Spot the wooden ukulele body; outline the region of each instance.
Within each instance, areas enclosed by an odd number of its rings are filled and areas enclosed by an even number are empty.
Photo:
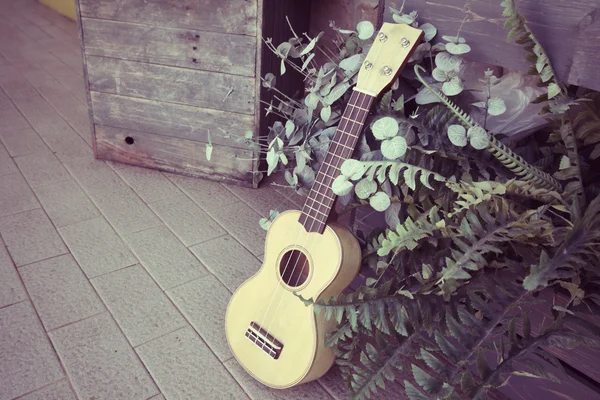
[[[228,342],[234,356],[249,374],[267,386],[283,389],[317,379],[328,371],[335,359],[332,349],[325,346],[325,337],[336,325],[335,317],[326,322],[323,313],[316,315],[312,306],[306,306],[293,292],[307,299],[327,300],[332,296],[336,297],[348,286],[358,273],[361,257],[360,247],[356,239],[347,228],[335,223],[328,224],[323,233],[308,233],[302,224],[298,222],[301,212],[293,210],[284,212],[277,217],[269,229],[266,239],[264,261],[260,270],[238,288],[231,298],[226,315],[226,333]],[[308,267],[301,274],[304,261]],[[295,273],[290,273],[295,263],[297,267]]]

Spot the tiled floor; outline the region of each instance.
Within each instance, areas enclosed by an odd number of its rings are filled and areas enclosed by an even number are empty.
[[[272,208],[284,209],[298,205],[294,195],[268,185],[256,191],[93,160],[76,25],[33,0],[0,0],[0,400],[19,399],[67,400],[72,399],[340,399],[348,396],[334,370],[321,380],[291,390],[277,391],[265,388],[250,378],[232,357],[224,339],[224,315],[229,296],[238,285],[259,268],[265,232],[259,228],[258,219]]]

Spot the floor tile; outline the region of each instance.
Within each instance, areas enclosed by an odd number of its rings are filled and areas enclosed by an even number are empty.
[[[95,278],[92,283],[105,303],[132,346],[137,346],[187,325],[186,321],[164,293],[141,266],[130,267]]]
[[[280,212],[290,209],[295,209],[296,205],[286,198],[278,193],[272,188],[268,186],[264,186],[259,189],[257,189],[229,185],[225,186],[238,197],[263,217],[268,217],[271,210],[276,210]]]
[[[151,228],[162,224],[158,218],[138,196],[130,189],[116,190],[118,191],[97,193],[90,195],[96,205],[109,222],[121,236]]]
[[[168,178],[187,194],[200,206],[205,210],[210,210],[220,208],[237,202],[238,200],[235,196],[231,196],[231,192],[219,183],[197,178],[186,177],[172,174],[167,174]]]
[[[12,157],[44,151],[49,151],[49,149],[34,130],[30,128],[21,128],[19,129],[13,129],[0,131],[0,137],[7,150]]]
[[[237,240],[255,255],[264,253],[264,241],[267,233],[259,225],[260,215],[244,203],[240,202],[207,212]]]
[[[98,315],[58,329],[49,333],[52,341],[64,366],[78,397],[82,399],[109,400],[146,399],[153,396],[159,392],[142,364],[108,312]]]
[[[323,388],[318,382],[314,381],[291,388],[283,390],[270,388],[262,384],[249,375],[235,359],[231,359],[224,363],[225,366],[250,397],[252,400],[277,400],[281,399],[292,400],[334,400]]]
[[[13,160],[6,149],[5,149],[4,145],[0,143],[0,175],[12,174],[18,172],[18,169]]]
[[[160,172],[155,170],[124,165],[119,165],[116,171],[119,176],[147,203],[168,199],[180,192],[179,189]]]
[[[34,392],[20,398],[17,400],[77,400],[67,380],[63,380],[42,389]]]
[[[333,366],[324,376],[319,379],[319,383],[337,400],[344,400],[352,398],[352,393],[348,387],[346,383],[342,378],[339,370],[337,366]]]
[[[228,400],[241,399],[247,399],[248,397],[193,329],[188,327],[154,340],[141,346],[136,349],[138,353],[165,397],[169,399]]]
[[[180,241],[165,226],[161,226],[150,229],[125,236],[124,238],[126,242],[146,269],[163,290],[165,290],[201,277],[208,273],[202,265]]]
[[[87,279],[71,255],[64,255],[28,265],[20,268],[20,273],[37,311],[47,331],[54,329],[59,327],[105,311],[105,308]]]
[[[29,123],[27,121],[19,111],[19,110],[14,107],[4,110],[0,110],[0,132],[18,129],[27,128],[29,127]]]
[[[4,110],[13,108],[14,106],[11,100],[10,99],[0,87],[0,110]],[[0,65],[2,64],[1,61],[1,55],[0,58]]]
[[[220,360],[224,361],[233,357],[225,339],[225,315],[231,294],[213,275],[208,275],[204,277],[166,291],[171,299],[198,333]]]
[[[54,227],[46,215],[41,209],[38,209],[0,218],[0,233],[3,237],[8,250],[15,263],[18,267],[23,265],[53,257],[67,253],[68,251]]]
[[[69,180],[50,184],[38,187],[33,190],[50,218],[56,227],[69,225],[96,217],[100,215],[98,210],[88,197],[74,180]]]
[[[127,246],[103,217],[98,217],[71,225],[62,227],[58,229],[71,252],[88,278],[91,278],[129,266],[136,264],[138,261],[131,252]]]
[[[93,159],[78,159],[65,162],[66,167],[88,194],[103,193],[113,191],[127,187],[124,181],[116,175],[114,171],[108,167],[105,162]]]
[[[43,185],[67,180],[72,178],[53,152],[49,149],[43,151],[15,157],[15,161],[30,186],[34,188]]]
[[[256,273],[259,269],[261,264],[250,252],[230,236],[224,236],[213,240],[190,247],[190,249],[194,254],[210,272],[214,274],[231,292],[235,291],[239,285]]]
[[[5,67],[0,75],[0,85],[4,91],[12,100],[31,97],[37,95],[37,93],[33,87],[29,83],[19,72],[15,67]]]
[[[147,400],[165,400],[165,398],[162,394],[158,394],[160,395],[155,396],[150,399]]]
[[[1,239],[0,240],[0,308],[26,300],[28,298],[20,277],[8,253],[8,252]]]
[[[0,200],[0,216],[4,216],[30,210],[35,209],[40,207],[40,205],[31,189],[23,177],[20,173],[12,173],[14,174],[2,175],[0,177]]]
[[[186,246],[190,246],[202,242],[224,235],[226,232],[222,227],[195,203],[184,194],[176,193],[168,199],[149,204],[149,206],[158,216]]]
[[[32,306],[29,301],[25,301],[0,309],[0,353],[2,357],[0,364],[0,381],[2,389],[0,393],[0,400],[9,400],[49,384],[64,377],[64,373],[57,357]]]

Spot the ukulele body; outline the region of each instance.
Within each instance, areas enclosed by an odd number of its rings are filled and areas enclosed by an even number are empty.
[[[226,315],[226,333],[229,346],[237,360],[250,375],[267,386],[282,389],[317,379],[327,372],[333,364],[335,359],[332,349],[325,346],[325,336],[337,326],[334,316],[328,322],[322,313],[316,316],[313,306],[307,306],[293,292],[307,299],[329,300],[332,296],[337,297],[352,281],[358,273],[361,257],[360,247],[356,239],[347,228],[335,223],[327,225],[323,234],[306,232],[305,228],[298,222],[301,212],[293,210],[281,213],[270,226],[266,239],[264,260],[261,269],[237,289],[230,300]],[[303,270],[300,265],[308,265]]]

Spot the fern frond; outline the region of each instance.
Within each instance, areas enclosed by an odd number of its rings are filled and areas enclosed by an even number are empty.
[[[400,177],[400,173],[403,172],[404,183],[412,190],[416,190],[416,179],[419,174],[420,181],[423,185],[432,190],[434,189],[428,181],[432,176],[435,181],[445,182],[446,178],[439,174],[428,169],[398,161],[361,161],[365,169],[365,173],[360,177],[365,176],[370,180],[377,179],[381,184],[388,178],[393,185],[398,185]]]
[[[358,400],[369,399],[373,393],[377,393],[378,388],[385,389],[385,381],[393,382],[397,371],[405,370],[407,364],[405,360],[410,348],[418,334],[414,334],[402,340],[400,344],[395,347],[388,341],[380,337],[378,341],[378,349],[368,342],[360,356],[361,366],[354,368],[351,381],[351,386],[353,393],[353,399]]]
[[[562,189],[559,183],[548,174],[542,171],[530,164],[494,137],[494,135],[488,132],[489,136],[488,151],[492,154],[513,173],[525,180],[530,180],[540,187],[561,191]],[[426,70],[422,67],[416,64],[414,68],[415,73],[422,84],[434,94],[447,107],[452,111],[467,128],[471,128],[478,126],[468,114],[457,106],[444,95],[429,85],[421,76],[419,70]]]

